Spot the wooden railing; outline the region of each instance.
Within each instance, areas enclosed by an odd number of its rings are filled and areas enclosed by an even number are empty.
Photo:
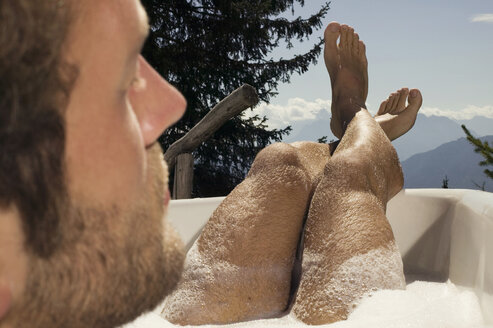
[[[164,154],[164,158],[168,164],[170,170],[175,168],[175,172],[173,194],[173,199],[182,199],[191,197],[193,181],[193,157],[191,154],[198,146],[212,136],[225,122],[244,111],[244,110],[257,104],[259,100],[256,90],[250,85],[245,84],[234,91],[220,102],[198,123],[184,136],[172,144]]]

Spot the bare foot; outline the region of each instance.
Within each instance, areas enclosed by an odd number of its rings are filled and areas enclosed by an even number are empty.
[[[409,91],[407,88],[403,88],[391,94],[387,100],[383,101],[375,118],[388,137],[391,141],[396,139],[404,134],[412,128],[415,122],[419,110],[422,104],[422,95],[418,89],[413,89]],[[406,107],[406,98],[409,104]]]
[[[325,30],[325,44],[324,57],[327,69],[331,78],[332,92],[332,107],[331,130],[337,138],[341,139],[345,129],[356,112],[362,108],[366,108],[365,104],[368,92],[368,80],[366,50],[364,43],[359,40],[358,34],[354,33],[354,29],[346,25],[341,25],[336,22],[331,22]]]

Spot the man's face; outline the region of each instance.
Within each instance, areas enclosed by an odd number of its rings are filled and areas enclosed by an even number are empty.
[[[71,95],[66,117],[67,125],[67,137],[66,154],[70,191],[72,195],[82,197],[88,201],[96,201],[102,203],[128,204],[140,196],[147,182],[147,167],[148,163],[146,149],[152,145],[163,130],[180,118],[185,107],[184,98],[157,74],[139,55],[148,32],[147,17],[138,0],[84,0],[81,5],[82,16],[76,24],[69,52],[69,60],[78,66],[80,74],[74,89]]]
[[[84,327],[111,327],[132,319],[142,312],[156,306],[172,286],[181,269],[183,255],[179,248],[180,242],[161,224],[169,196],[167,185],[167,170],[156,140],[163,131],[181,117],[185,108],[185,101],[181,94],[158,75],[139,54],[148,30],[147,17],[139,0],[85,0],[75,4],[75,19],[67,46],[67,60],[78,67],[79,73],[66,110],[66,149],[65,157],[69,202],[66,215],[60,219],[63,239],[60,247],[49,260],[42,260],[28,253],[27,277],[22,286],[22,296],[12,307],[9,319],[20,327]]]

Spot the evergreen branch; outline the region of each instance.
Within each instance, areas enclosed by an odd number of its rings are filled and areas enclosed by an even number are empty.
[[[484,157],[484,160],[479,163],[480,166],[488,166],[493,165],[493,148],[489,145],[487,141],[483,142],[478,138],[475,138],[465,126],[466,125],[461,125],[462,128],[467,136],[467,140],[476,147],[475,148],[474,151]],[[483,171],[488,177],[493,179],[493,171],[489,170],[488,168]]]

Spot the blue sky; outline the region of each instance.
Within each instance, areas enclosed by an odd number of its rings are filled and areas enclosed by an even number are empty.
[[[368,101],[370,111],[376,111],[380,102],[392,92],[401,87],[420,88],[424,96],[423,112],[430,114],[435,113],[452,117],[470,117],[477,113],[493,118],[493,0],[334,0],[325,22],[336,21],[353,26],[367,46],[370,87]],[[272,99],[270,106],[261,106],[258,110],[272,118],[273,126],[281,119],[279,111],[287,111],[282,121],[290,121],[289,107],[294,104],[297,109],[293,115],[303,116],[303,106],[308,112],[329,104],[331,96],[328,75],[321,57],[317,65],[312,65],[309,71],[301,76],[293,75],[291,83],[280,85],[277,98]],[[323,35],[323,28],[313,34],[312,41],[299,44],[289,51],[282,49],[275,54],[285,57],[307,50],[312,43]],[[321,0],[306,0],[305,7],[296,9],[295,16],[306,16],[318,10],[325,1]]]

